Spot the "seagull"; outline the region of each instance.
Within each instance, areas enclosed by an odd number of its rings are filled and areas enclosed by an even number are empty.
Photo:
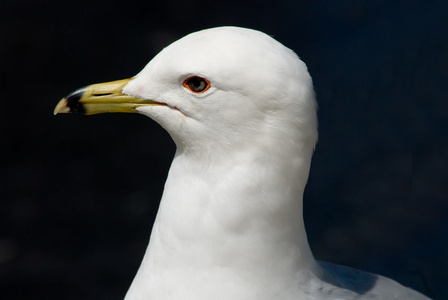
[[[302,199],[318,134],[315,95],[312,80],[306,66],[294,52],[263,32],[237,27],[218,27],[192,33],[171,44],[152,59],[139,74],[129,79],[91,85],[77,90],[61,100],[53,113],[76,113],[88,115],[102,113],[138,113],[148,116],[163,127],[171,136],[177,147],[166,182],[147,250],[140,267],[125,297],[126,300],[172,299],[191,300],[221,299],[244,300],[371,299],[402,299],[413,300],[429,298],[388,278],[348,267],[317,261],[310,250],[302,216]]]

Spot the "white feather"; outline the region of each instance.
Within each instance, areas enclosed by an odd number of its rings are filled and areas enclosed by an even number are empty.
[[[428,299],[423,295],[402,286],[390,279],[344,267],[316,262],[309,247],[302,217],[302,198],[317,137],[316,103],[311,78],[304,63],[293,52],[270,37],[258,31],[233,27],[222,27],[192,33],[161,51],[122,91],[135,97],[166,103],[168,106],[141,106],[139,111],[153,119],[167,130],[177,145],[177,151],[171,167],[146,254],[126,298],[130,300],[169,299],[196,300],[209,299],[241,300],[283,299]],[[212,87],[203,94],[194,94],[181,85],[188,76],[199,76],[208,79]]]

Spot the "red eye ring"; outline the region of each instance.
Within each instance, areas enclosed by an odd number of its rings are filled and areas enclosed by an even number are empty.
[[[208,90],[211,86],[210,82],[206,79],[202,77],[196,76],[190,76],[183,82],[183,86],[193,93],[198,94],[203,93]]]

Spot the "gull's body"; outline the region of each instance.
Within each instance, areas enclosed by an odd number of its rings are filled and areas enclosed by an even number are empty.
[[[309,247],[302,217],[302,198],[317,137],[316,105],[311,78],[304,63],[290,50],[265,34],[253,30],[231,27],[222,27],[194,33],[172,44],[156,56],[134,79],[119,83],[116,91],[128,106],[121,110],[120,100],[111,99],[110,94],[91,92],[87,89],[72,94],[58,105],[57,112],[77,111],[94,113],[112,111],[137,111],[152,118],[168,131],[177,145],[177,150],[169,172],[156,220],[153,227],[148,248],[140,268],[126,296],[126,300],[173,299],[191,300],[222,299],[260,300],[267,299],[293,300],[310,299],[428,299],[388,278],[340,266],[316,262]],[[95,110],[99,105],[108,105],[105,111]]]

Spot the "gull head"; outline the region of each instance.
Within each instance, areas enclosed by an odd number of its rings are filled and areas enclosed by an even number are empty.
[[[164,49],[150,61],[140,73],[129,79],[94,85],[78,90],[61,100],[54,112],[75,112],[87,114],[110,112],[137,112],[150,117],[167,130],[180,150],[197,152],[228,151],[237,145],[241,147],[266,143],[310,145],[313,149],[317,139],[317,128],[316,107],[312,81],[306,66],[295,53],[264,33],[255,30],[233,27],[219,27],[193,33],[173,43]]]
[[[316,103],[311,79],[306,66],[295,53],[264,33],[254,30],[232,27],[219,27],[190,34],[168,46],[152,59],[141,72],[132,78],[91,85],[80,89],[63,98],[55,108],[55,113],[72,113],[91,114],[116,112],[139,113],[148,116],[166,129],[176,143],[178,151],[171,166],[146,255],[125,299],[215,299],[261,299],[427,299],[383,277],[329,264],[317,264],[308,245],[302,215],[302,198],[317,137]]]

